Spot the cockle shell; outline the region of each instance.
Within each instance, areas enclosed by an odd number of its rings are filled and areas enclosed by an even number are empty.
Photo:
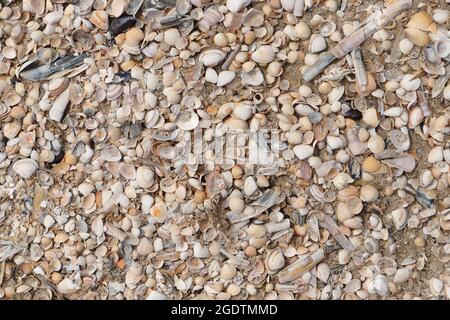
[[[26,179],[28,179],[32,177],[38,168],[38,165],[36,161],[32,159],[23,159],[16,161],[13,166],[13,169],[17,174]]]

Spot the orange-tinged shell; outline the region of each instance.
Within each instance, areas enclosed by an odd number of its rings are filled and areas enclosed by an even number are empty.
[[[141,29],[135,27],[130,29],[126,32],[126,36],[125,41],[128,45],[134,45],[138,44],[141,40],[143,40],[145,35]]]
[[[405,33],[410,41],[416,45],[422,47],[427,45],[430,41],[428,34],[424,31],[418,29],[412,28],[405,28]]]
[[[421,11],[411,16],[410,20],[409,21],[406,26],[407,28],[411,28],[420,30],[425,31],[430,31],[429,29],[431,24],[433,24],[433,21],[431,17],[427,12],[423,11]]]

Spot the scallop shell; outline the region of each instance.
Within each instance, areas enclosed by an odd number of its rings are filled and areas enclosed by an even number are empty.
[[[38,165],[36,161],[32,159],[23,159],[16,161],[13,166],[13,170],[19,175],[25,179],[28,179],[32,177],[38,168]]]

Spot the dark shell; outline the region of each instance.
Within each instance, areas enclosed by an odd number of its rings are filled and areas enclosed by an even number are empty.
[[[353,120],[361,120],[362,118],[362,114],[359,110],[351,109],[344,114],[344,117],[349,118]]]
[[[123,15],[119,17],[112,20],[110,24],[110,30],[113,35],[114,36],[124,32],[125,31],[136,24],[137,20],[135,17],[128,15]]]

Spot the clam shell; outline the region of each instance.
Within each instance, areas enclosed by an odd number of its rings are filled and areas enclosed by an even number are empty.
[[[396,229],[399,230],[404,229],[402,228],[406,227],[408,215],[406,209],[404,208],[398,208],[391,212],[393,222]]]
[[[323,51],[327,48],[327,44],[325,38],[321,35],[315,34],[313,35],[312,35],[309,41],[309,51],[312,53],[318,53]]]
[[[107,31],[109,26],[109,21],[107,12],[102,10],[96,10],[98,11],[93,11],[89,20],[98,28],[103,31]]]
[[[200,54],[199,58],[199,62],[203,64],[204,66],[209,67],[214,67],[216,66],[225,59],[226,55],[226,53],[219,49],[206,49]]]
[[[37,170],[38,169],[38,165],[36,161],[32,159],[22,159],[17,161],[16,161],[13,166],[13,170],[19,175],[25,179],[28,179],[32,177]]]
[[[23,0],[22,5],[23,11],[25,11],[33,13],[39,16],[43,15],[45,10],[46,2],[45,0]]]
[[[263,45],[253,52],[251,56],[252,60],[260,64],[265,64],[269,63],[274,60],[275,56],[275,52],[273,47],[269,45]]]
[[[121,153],[117,147],[110,145],[112,146],[108,146],[103,149],[101,154],[103,159],[106,161],[113,162],[118,162],[122,158],[122,154]]]
[[[235,72],[226,70],[227,71],[221,71],[218,75],[217,85],[218,87],[222,87],[230,83],[234,79],[236,75]]]
[[[263,84],[264,82],[264,76],[260,69],[258,68],[254,68],[254,69],[248,72],[242,72],[241,74],[241,78],[244,83],[248,85],[254,86],[258,86]]]
[[[188,131],[195,129],[199,124],[199,118],[197,114],[197,113],[190,111],[184,111],[179,114],[176,119],[176,123],[179,128],[183,130]]]
[[[244,26],[249,27],[260,27],[264,25],[264,16],[262,12],[256,9],[251,8],[251,9],[246,12],[244,16],[243,23]]]
[[[409,135],[399,130],[393,129],[390,133],[390,139],[392,143],[397,149],[402,151],[406,151],[409,149],[410,145],[410,140]]]
[[[56,287],[56,289],[59,293],[64,294],[71,294],[76,292],[80,290],[80,288],[79,286],[75,284],[75,282],[68,278],[65,278],[61,281],[60,281]]]
[[[278,248],[273,250],[267,255],[265,262],[265,265],[267,270],[269,274],[274,274],[285,266],[285,261],[282,250]]]
[[[229,11],[233,13],[236,13],[240,11],[247,6],[253,1],[251,0],[227,0],[226,3],[226,5]]]
[[[154,173],[152,169],[150,167],[146,166],[142,166],[137,169],[136,174],[136,181],[139,186],[140,187],[144,189],[148,188],[152,186],[154,182]]]

